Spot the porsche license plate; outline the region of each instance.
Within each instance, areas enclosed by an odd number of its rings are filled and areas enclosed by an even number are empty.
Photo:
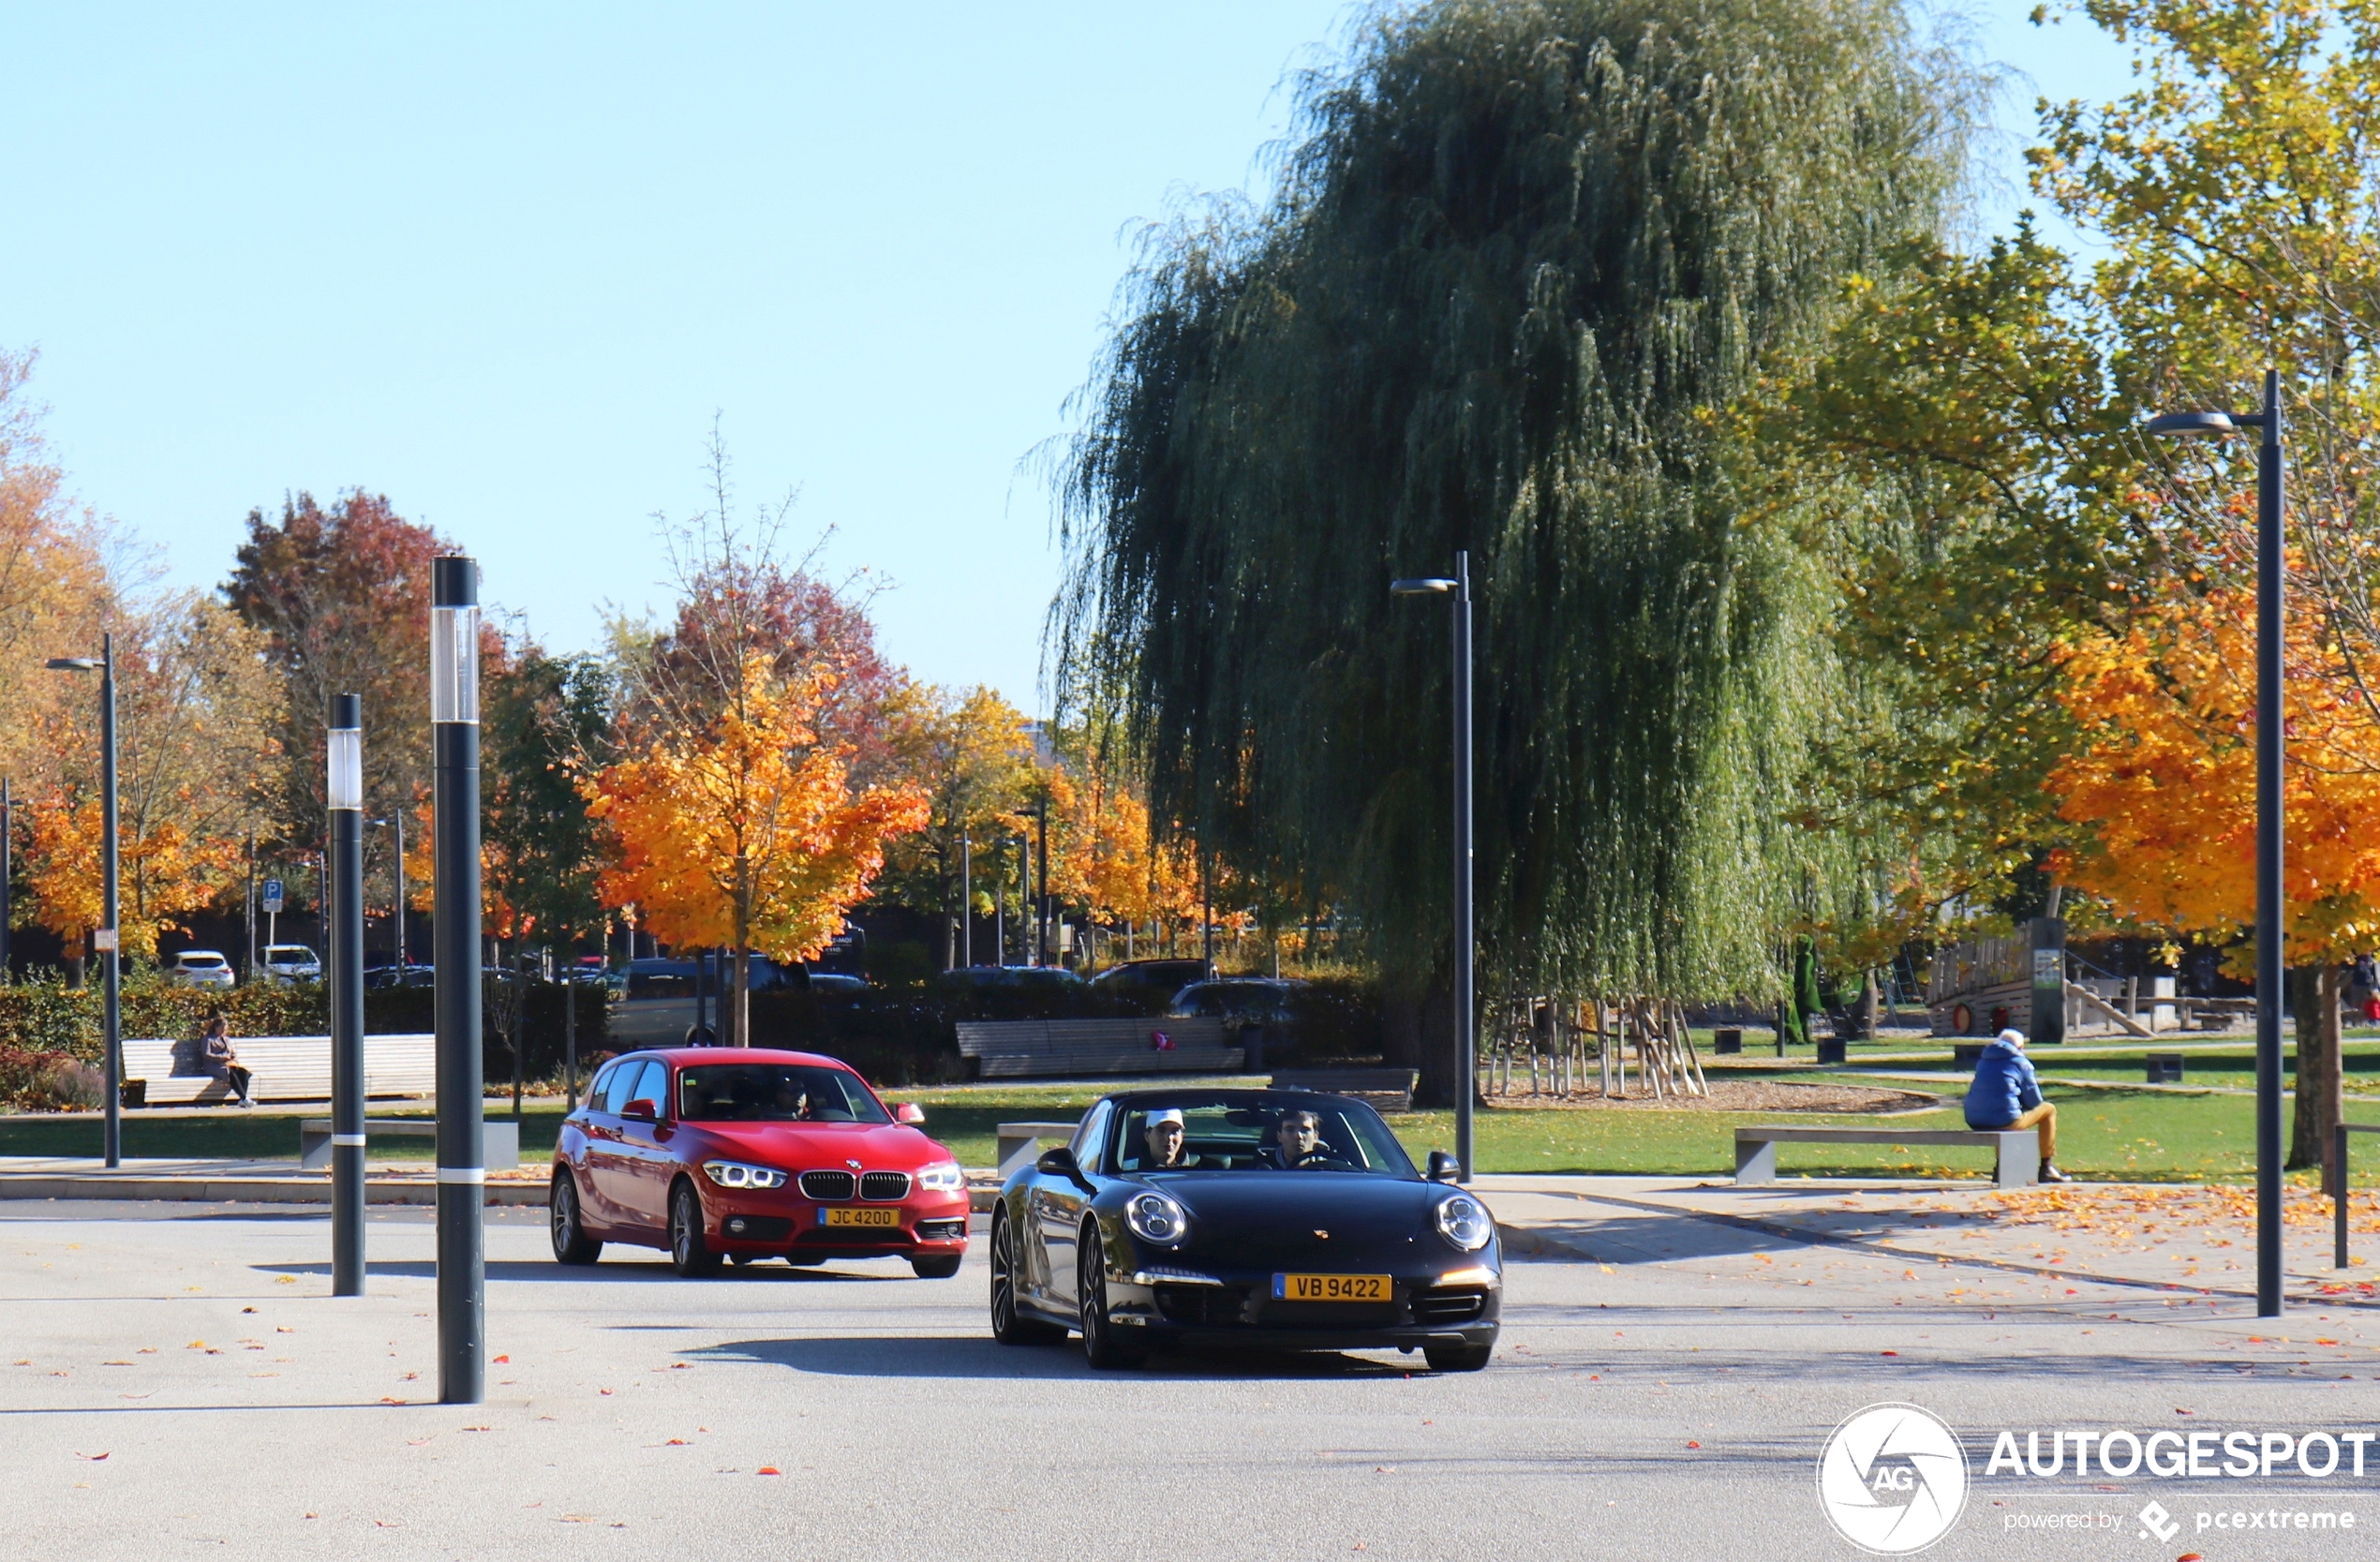
[[[1340,1274],[1276,1273],[1272,1295],[1277,1300],[1301,1302],[1389,1302],[1393,1300],[1391,1276],[1383,1274]]]
[[[819,1210],[820,1226],[834,1227],[898,1227],[900,1223],[900,1211],[889,1208],[869,1208],[829,1207]]]

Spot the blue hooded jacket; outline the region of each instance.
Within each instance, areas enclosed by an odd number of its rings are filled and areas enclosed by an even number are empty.
[[[1991,1130],[2008,1127],[2022,1112],[2041,1104],[2043,1096],[2032,1064],[2018,1048],[1996,1038],[1980,1055],[1965,1103],[1965,1120],[1971,1129]]]

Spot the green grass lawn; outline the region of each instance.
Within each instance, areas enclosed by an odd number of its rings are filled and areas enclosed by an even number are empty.
[[[2254,1140],[2252,1097],[2051,1087],[2060,1113],[2060,1164],[2079,1177],[2106,1180],[2240,1182],[2250,1175]],[[1487,1172],[1578,1172],[1727,1177],[1732,1174],[1733,1126],[1778,1120],[1777,1114],[1652,1110],[1484,1108],[1477,1118],[1479,1168]],[[926,1129],[972,1168],[992,1165],[996,1124],[1004,1121],[1071,1121],[1101,1093],[1096,1087],[1018,1083],[888,1092],[889,1099],[916,1101],[927,1110]],[[192,1117],[151,1118],[136,1110],[124,1115],[126,1152],[130,1157],[289,1158],[296,1154],[297,1118],[323,1113],[315,1108],[220,1110]],[[1779,1147],[1783,1174],[1990,1174],[1988,1151],[1883,1145],[1872,1147]],[[97,1114],[0,1116],[0,1154],[97,1155],[100,1145]],[[1389,1120],[1418,1162],[1432,1149],[1452,1149],[1452,1113],[1419,1110]],[[533,1162],[550,1153],[562,1113],[559,1100],[530,1101],[523,1124],[523,1157]],[[1801,1120],[1831,1125],[1959,1126],[1955,1101],[1947,1111],[1887,1119],[1827,1115]],[[429,1159],[429,1141],[405,1138],[373,1145],[374,1159]],[[2358,1185],[2380,1184],[2380,1149],[2356,1169]],[[428,1116],[427,1107],[392,1104],[373,1116]],[[1845,1084],[1859,1077],[1830,1073],[1800,1076]],[[501,1103],[489,1103],[491,1120],[508,1115]]]

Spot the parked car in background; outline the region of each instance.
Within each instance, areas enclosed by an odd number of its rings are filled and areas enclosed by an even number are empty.
[[[1090,979],[1090,987],[1102,993],[1161,1003],[1186,985],[1210,980],[1215,975],[1212,964],[1203,959],[1150,959],[1125,961],[1103,971]]]
[[[1181,1018],[1220,1018],[1246,1024],[1285,1025],[1290,1018],[1289,1002],[1293,991],[1307,984],[1292,979],[1247,977],[1237,977],[1194,982],[1174,994],[1168,1014]]]
[[[236,974],[227,960],[219,951],[198,949],[181,951],[167,969],[168,979],[175,985],[223,989],[232,989],[236,984]]]
[[[431,987],[435,981],[435,969],[432,965],[409,963],[401,968],[392,963],[366,966],[364,974],[364,984],[367,989],[398,987]]]
[[[1078,988],[1084,985],[1081,978],[1072,971],[1057,966],[1000,966],[977,965],[958,968],[940,974],[936,981],[946,988],[966,989],[972,988],[1048,989]]]
[[[862,977],[846,974],[811,972],[808,982],[811,990],[823,996],[855,998],[863,995],[870,990],[870,985]]]
[[[269,945],[264,948],[259,967],[259,974],[263,979],[286,982],[319,981],[322,978],[322,966],[315,952],[307,946],[291,945]]]

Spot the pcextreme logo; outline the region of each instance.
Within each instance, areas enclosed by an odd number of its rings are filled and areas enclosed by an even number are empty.
[[[1969,1490],[1969,1469],[1964,1448],[1947,1423],[1919,1406],[1885,1402],[1858,1410],[1836,1427],[1824,1444],[1817,1469],[1819,1501],[1837,1531],[1854,1545],[1880,1555],[1908,1555],[1931,1546],[1954,1526],[1963,1511]]]

